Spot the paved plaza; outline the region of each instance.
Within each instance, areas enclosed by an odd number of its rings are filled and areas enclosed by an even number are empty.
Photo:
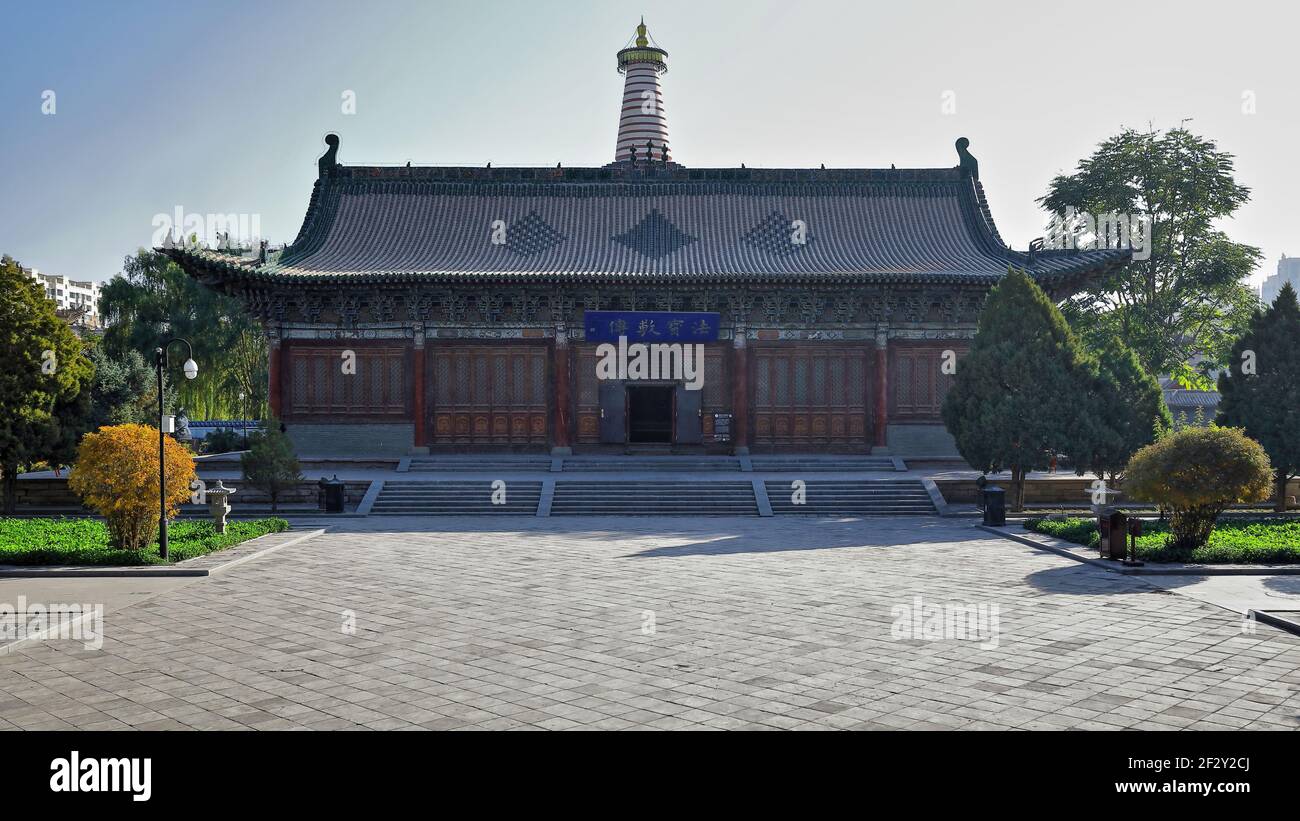
[[[8,729],[523,729],[817,729],[1300,728],[1300,638],[1259,623],[1244,631],[1241,615],[1135,578],[1120,576],[976,530],[972,523],[934,518],[539,518],[504,517],[351,519],[327,523],[327,532],[213,576],[198,579],[0,580],[0,601],[53,599],[61,594],[106,603],[103,647],[95,651],[74,640],[48,642],[0,655],[0,727]],[[955,612],[968,605],[989,617],[979,637],[915,632],[910,612]]]

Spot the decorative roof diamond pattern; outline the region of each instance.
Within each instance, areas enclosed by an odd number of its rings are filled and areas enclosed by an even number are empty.
[[[657,210],[653,209],[632,228],[610,239],[644,256],[657,259],[670,255],[685,246],[698,241],[695,237],[689,235],[680,230]]]
[[[566,237],[550,225],[534,211],[530,211],[526,217],[507,226],[505,248],[516,255],[527,256],[542,253],[565,241]]]
[[[774,212],[743,235],[742,241],[753,247],[770,254],[785,255],[796,253],[806,248],[814,236],[804,220],[802,235],[796,233],[795,221],[778,212]]]

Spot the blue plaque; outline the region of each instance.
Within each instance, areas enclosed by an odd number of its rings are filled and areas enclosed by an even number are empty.
[[[631,343],[695,343],[716,342],[719,336],[720,314],[715,312],[614,311],[584,311],[585,339],[590,342],[617,342],[620,337],[626,337]]]

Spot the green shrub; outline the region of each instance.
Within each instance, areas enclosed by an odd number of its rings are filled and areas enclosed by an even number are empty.
[[[241,467],[245,481],[267,493],[272,503],[271,511],[276,512],[279,494],[303,480],[299,464],[289,437],[280,431],[277,420],[268,419],[266,433],[250,437],[249,449],[241,456]]]
[[[232,429],[222,428],[209,433],[203,440],[204,452],[209,454],[224,453],[241,450],[244,444],[244,440],[241,432]]]
[[[1094,547],[1098,545],[1100,538],[1096,520],[1085,518],[1072,518],[1064,520],[1026,519],[1024,525],[1025,529],[1042,533],[1087,546]]]
[[[1219,514],[1231,504],[1262,501],[1271,491],[1272,469],[1267,455],[1261,446],[1236,428],[1186,428],[1166,436],[1137,452],[1127,466],[1124,488],[1131,499],[1156,503],[1171,511],[1168,547],[1176,555],[1188,556],[1208,543]]]
[[[1276,517],[1250,520],[1229,520],[1218,524],[1205,545],[1185,554],[1169,547],[1169,525],[1156,522],[1144,522],[1144,534],[1136,540],[1138,559],[1151,562],[1236,563],[1300,563],[1300,520]],[[1099,539],[1096,521],[1087,517],[1062,520],[1026,519],[1026,529],[1096,549]]]
[[[91,519],[0,519],[0,564],[32,565],[130,565],[162,563],[156,540],[139,551],[113,547],[111,533],[102,521]],[[288,522],[278,517],[257,520],[228,522],[226,534],[217,534],[210,520],[181,520],[169,524],[169,559],[178,561],[225,549],[261,535],[289,530]]]

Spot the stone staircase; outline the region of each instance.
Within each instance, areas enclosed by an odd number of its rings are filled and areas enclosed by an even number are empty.
[[[510,480],[505,483],[505,504],[493,504],[494,479],[385,480],[369,512],[373,515],[486,515],[503,514],[556,516],[589,515],[634,516],[638,515],[745,516],[768,515],[768,504],[772,515],[937,515],[934,503],[921,480],[887,479],[871,480],[803,479],[804,503],[795,504],[791,479],[717,479],[679,480],[669,477],[626,479],[612,477],[583,479]]]
[[[894,472],[896,468],[893,459],[887,456],[830,455],[826,456],[796,455],[784,456],[765,455],[750,457],[754,471],[791,473],[800,472]]]
[[[509,514],[536,515],[543,484],[539,481],[510,481],[505,484],[505,504],[493,504],[493,482],[489,480],[413,481],[387,480],[370,511],[371,515],[442,515]]]
[[[880,480],[864,481],[806,480],[804,486],[804,504],[794,504],[791,480],[765,480],[764,485],[774,515],[792,514],[817,515],[842,514],[869,515],[936,515],[937,511],[923,483],[918,480]]]
[[[570,515],[757,515],[758,511],[752,483],[748,481],[669,482],[657,481],[604,482],[603,481],[557,481],[550,510],[551,516]]]
[[[685,456],[663,455],[613,456],[598,455],[594,456],[577,455],[564,458],[563,472],[637,472],[641,471],[706,472],[720,471],[739,472],[741,468],[740,459],[729,456]]]

